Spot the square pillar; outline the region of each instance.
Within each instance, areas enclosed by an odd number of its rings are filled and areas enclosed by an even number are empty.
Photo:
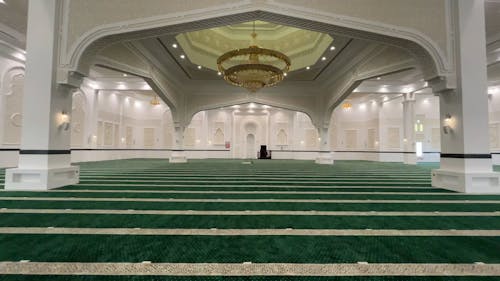
[[[70,75],[71,84],[57,84],[57,71],[59,16],[59,6],[57,0],[47,0],[45,1],[29,1],[28,13],[26,76],[24,88],[22,139],[18,167],[6,170],[5,189],[10,190],[45,190],[78,183],[79,178],[79,167],[71,165],[70,134],[70,119],[72,99],[72,91],[81,84],[82,77],[76,74]]]
[[[417,161],[415,145],[415,132],[414,128],[415,120],[415,93],[405,93],[403,96],[404,100],[403,101],[403,147],[404,153],[403,151],[404,164],[416,165]]]
[[[316,157],[315,162],[316,164],[320,164],[333,165],[334,161],[329,143],[329,128],[330,127],[326,126],[319,129],[320,136],[320,151],[318,152],[318,156]]]
[[[185,126],[175,126],[174,131],[174,150],[173,148],[169,160],[170,163],[185,163],[187,162],[187,158],[186,153],[183,147]]]
[[[457,88],[440,93],[441,145],[441,158],[440,169],[432,170],[432,185],[438,187],[466,193],[483,193],[500,194],[500,173],[493,172],[491,155],[489,147],[488,109],[487,90],[484,4],[482,0],[458,0],[453,2],[453,12],[457,21],[455,25],[456,72]]]

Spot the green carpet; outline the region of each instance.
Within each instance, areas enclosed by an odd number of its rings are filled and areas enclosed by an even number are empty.
[[[135,159],[80,163],[81,179],[79,184],[62,188],[55,192],[0,192],[0,227],[116,228],[189,229],[313,229],[488,230],[500,230],[500,203],[483,201],[500,201],[500,195],[465,195],[430,187],[430,171],[438,167],[434,164],[409,165],[363,161],[336,161],[334,166],[316,165],[312,161],[288,160],[255,160],[252,165],[242,165],[240,160],[192,160],[185,164],[171,164],[161,159]],[[137,262],[238,263],[250,261],[254,263],[354,263],[365,261],[370,263],[471,264],[477,262],[500,263],[500,237],[476,236],[278,236],[266,235],[244,236],[161,235],[31,234],[0,234],[0,261],[65,262]],[[499,280],[500,276],[385,276],[347,277],[249,276],[101,276],[83,275],[63,276],[51,275],[37,276],[29,275],[0,275],[0,280],[153,280],[199,281],[226,280],[354,281],[358,280],[395,281],[456,281],[486,281]],[[216,211],[352,211],[427,212],[431,216],[366,216],[276,215],[216,215],[92,214],[70,214],[64,209]],[[220,202],[219,199],[314,200],[364,200],[360,202]],[[486,212],[486,216],[445,216],[434,212]],[[56,209],[60,213],[23,213],[6,209]],[[203,199],[209,202],[169,202],[170,198],[177,200]],[[141,202],[140,199],[167,200],[163,202]],[[4,170],[0,170],[0,190],[3,184]],[[389,200],[411,200],[404,203]],[[372,200],[387,200],[381,203]]]
[[[260,202],[240,203],[196,202],[102,202],[86,201],[83,198],[82,201],[32,201],[10,200],[0,200],[0,208],[24,208],[47,209],[116,209],[125,210],[129,209],[144,210],[223,210],[227,211],[234,210],[277,210],[308,211],[312,210],[321,211],[424,211],[428,212],[441,211],[493,212],[500,211],[500,204],[489,204],[459,203],[450,204],[448,203],[432,204],[414,203],[372,203],[368,202],[364,203],[302,203]]]
[[[348,236],[174,236],[96,235],[27,235],[19,234],[11,235],[5,234],[0,236],[0,260],[9,261],[27,260],[53,262],[140,262],[146,260],[154,262],[197,263],[240,263],[248,261],[256,263],[355,263],[359,261],[366,261],[372,263],[472,263],[478,261],[489,263],[500,263],[499,245],[500,237],[440,237]]]

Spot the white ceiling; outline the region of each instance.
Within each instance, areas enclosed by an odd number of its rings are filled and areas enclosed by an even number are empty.
[[[485,3],[486,25],[486,35],[489,40],[488,41],[488,42],[492,40],[491,38],[495,38],[500,39],[500,1],[487,0]]]
[[[25,38],[27,23],[27,12],[28,0],[4,0],[6,4],[0,4],[0,39],[4,39],[7,36],[14,36],[21,45],[17,47],[24,48],[24,41],[21,37]],[[197,70],[197,65],[192,63],[187,60],[180,60],[178,54],[171,47],[171,42],[175,41],[173,36],[151,39],[156,41],[156,48],[162,43],[167,47],[162,50],[156,50],[157,53],[163,52],[163,56],[168,57],[165,62],[171,67],[178,68],[177,72],[182,73],[190,79],[199,80],[210,80],[215,81],[219,79],[214,71],[207,69]],[[421,78],[417,71],[413,70],[381,77],[379,81],[375,78],[366,81],[358,88],[362,89],[364,87],[368,88],[384,85],[391,85],[397,87],[403,87],[407,85],[418,83]],[[487,39],[489,43],[500,40],[500,0],[485,0],[486,32]],[[287,77],[287,81],[313,81],[321,77],[321,74],[328,68],[336,69],[335,61],[338,56],[334,56],[329,56],[326,62],[317,61],[308,72],[304,69],[296,71]],[[95,79],[111,78],[116,79],[126,79],[121,72],[100,68],[94,68],[91,73],[91,77]],[[488,77],[491,83],[500,83],[500,63],[490,65],[488,72]],[[338,52],[345,47],[348,48],[351,39],[338,37],[334,41]],[[252,27],[247,23],[232,25],[231,29],[247,32]],[[278,27],[275,25],[261,26],[270,32]],[[363,93],[356,93],[355,96],[361,95]],[[157,59],[163,59],[159,55]],[[371,95],[375,93],[365,92]]]

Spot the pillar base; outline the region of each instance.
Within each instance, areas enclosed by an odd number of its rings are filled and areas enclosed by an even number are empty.
[[[332,165],[334,164],[334,160],[332,156],[331,152],[320,152],[318,156],[316,157],[315,162],[317,164]]]
[[[460,172],[442,169],[432,170],[432,186],[445,189],[466,193],[496,194],[500,194],[500,173],[494,172]]]
[[[417,163],[417,158],[415,153],[405,153],[404,156],[404,161],[403,159],[404,164],[412,165],[416,165]]]
[[[68,167],[59,168],[39,169],[13,168],[6,170],[5,181],[5,190],[20,191],[26,190],[33,191],[47,190],[70,185],[77,184],[79,181],[79,166],[70,166]]]
[[[172,153],[169,159],[169,162],[172,163],[187,163],[187,157],[185,151],[181,150],[177,151],[172,151]]]
[[[440,169],[432,170],[432,186],[464,193],[498,194],[500,194],[500,173],[494,172],[492,170],[492,163],[491,158],[457,158],[441,157],[440,162]]]

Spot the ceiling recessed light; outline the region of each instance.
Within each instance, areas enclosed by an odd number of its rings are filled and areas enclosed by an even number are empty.
[[[1,5],[2,4],[6,4],[5,1],[6,0],[0,0]]]
[[[324,61],[326,60],[326,57],[322,57],[321,60]]]
[[[332,51],[336,49],[336,47],[335,46],[331,46],[330,49],[330,51]]]
[[[179,46],[175,43],[173,43],[172,46],[173,48],[177,48]]]
[[[219,75],[219,76],[223,74],[220,72],[218,72],[217,75]]]
[[[377,77],[376,79],[379,80],[381,80],[381,77]]]
[[[287,73],[282,74],[286,77],[287,75]]]
[[[123,73],[123,77],[127,77],[128,75],[125,73]]]
[[[200,69],[203,67],[200,65],[198,65],[197,68]]]
[[[307,65],[306,70],[309,70],[310,68],[310,66],[308,66]]]
[[[181,55],[180,56],[181,59],[185,59],[185,55],[183,54]]]

